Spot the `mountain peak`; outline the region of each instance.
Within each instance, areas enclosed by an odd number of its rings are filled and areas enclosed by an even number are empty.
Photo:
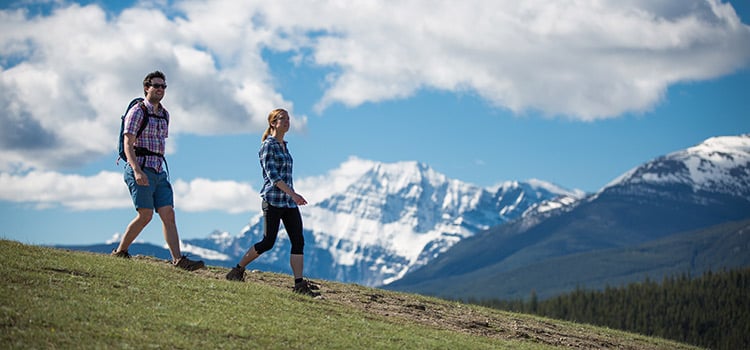
[[[587,194],[583,191],[578,189],[569,190],[550,182],[533,178],[522,181],[506,181],[488,188],[488,190],[495,193],[506,192],[520,188],[524,188],[538,192],[545,192],[551,195],[558,196],[566,196],[581,199]]]
[[[712,137],[695,146],[691,147],[686,150],[688,152],[694,152],[696,153],[720,151],[730,153],[741,152],[746,153],[750,153],[750,134],[743,134],[741,135]]]
[[[398,193],[407,194],[403,191],[409,191],[409,188],[423,187],[427,186],[431,187],[438,186],[449,181],[445,175],[437,172],[427,165],[416,161],[406,161],[394,163],[375,163],[371,171],[367,172],[362,179],[362,183],[384,188],[388,194]]]
[[[696,192],[700,191],[711,192],[743,197],[750,201],[750,134],[735,136],[712,137],[695,146],[654,159],[627,172],[613,181],[602,189],[599,193],[619,187],[660,186],[687,186]]]

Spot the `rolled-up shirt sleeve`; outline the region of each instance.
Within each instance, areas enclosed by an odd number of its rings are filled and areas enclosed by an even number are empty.
[[[280,173],[278,172],[279,166],[276,156],[280,150],[274,148],[279,148],[278,144],[272,143],[264,143],[261,150],[261,154],[260,158],[261,166],[265,175],[271,184],[275,185],[278,181],[282,180]]]

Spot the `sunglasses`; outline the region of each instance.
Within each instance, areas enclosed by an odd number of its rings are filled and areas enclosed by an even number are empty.
[[[149,84],[149,86],[153,87],[159,89],[157,88],[161,88],[166,89],[167,88],[167,84],[161,84],[155,83],[157,84]]]

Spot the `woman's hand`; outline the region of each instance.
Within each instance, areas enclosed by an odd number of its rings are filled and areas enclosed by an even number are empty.
[[[293,193],[291,197],[297,205],[306,205],[307,203],[307,201],[302,196],[295,192],[296,193]]]

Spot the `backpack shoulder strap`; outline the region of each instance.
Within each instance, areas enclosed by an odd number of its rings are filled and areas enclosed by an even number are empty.
[[[154,117],[160,119],[164,119],[169,124],[169,120],[166,116],[167,111],[164,108],[165,116],[157,115],[149,112],[143,100],[137,103],[143,112],[143,119],[141,124],[136,135],[136,138],[140,136],[148,124],[150,117]]]
[[[140,137],[140,136],[145,129],[148,124],[150,115],[144,102],[140,101],[138,104],[141,109],[143,112],[143,119],[136,134],[136,138]]]

